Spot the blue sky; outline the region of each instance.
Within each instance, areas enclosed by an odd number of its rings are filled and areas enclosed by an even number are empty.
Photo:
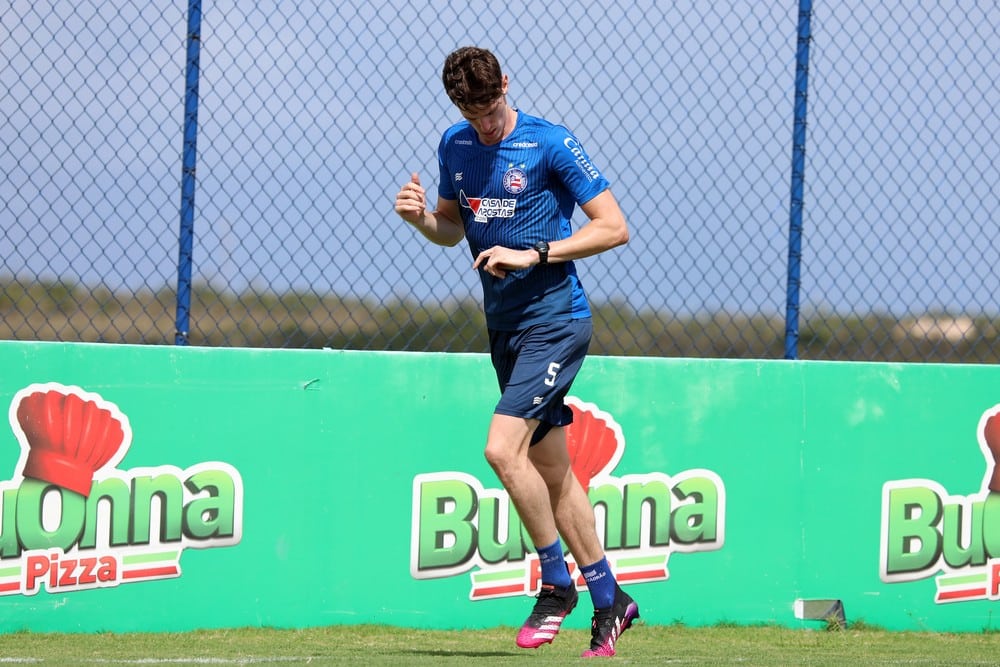
[[[797,2],[602,3],[536,7],[436,1],[419,6],[394,0],[383,3],[204,3],[203,9],[194,267],[195,279],[235,290],[292,288],[375,298],[480,296],[467,250],[430,247],[392,214],[392,196],[413,169],[433,191],[437,179],[434,152],[442,129],[459,118],[442,93],[438,72],[446,52],[472,42],[495,50],[511,77],[510,100],[520,108],[571,127],[606,174],[630,221],[633,241],[622,249],[580,263],[591,296],[683,312],[780,313],[784,311]],[[996,310],[998,250],[1000,11],[992,2],[915,0],[903,3],[813,3],[803,265],[803,308],[907,313]],[[28,3],[18,0],[0,11],[0,115],[1,274],[64,278],[113,287],[170,287],[176,283],[186,3]]]

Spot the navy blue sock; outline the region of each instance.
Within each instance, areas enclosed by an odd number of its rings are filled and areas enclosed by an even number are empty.
[[[606,556],[596,563],[582,568],[582,572],[592,598],[595,609],[603,609],[613,606],[616,591],[617,583],[611,571]]]
[[[569,586],[572,582],[568,572],[564,557],[561,541],[557,538],[554,543],[546,547],[537,549],[541,568],[541,582],[564,588]]]

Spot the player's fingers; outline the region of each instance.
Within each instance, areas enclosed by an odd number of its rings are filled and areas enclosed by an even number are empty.
[[[506,271],[499,267],[494,260],[494,254],[498,247],[495,246],[479,253],[473,264],[473,270],[481,268],[487,273],[497,278],[503,279],[506,275]]]
[[[494,248],[489,248],[480,252],[475,259],[473,265],[473,269],[477,269],[481,267],[485,270],[489,271],[489,262],[493,253]]]
[[[412,180],[403,185],[399,194],[401,196],[405,194],[419,201],[424,201],[426,194],[426,192],[419,182],[419,177],[415,173],[416,180]]]
[[[408,221],[415,213],[418,218],[425,208],[420,197],[409,191],[404,190],[397,194],[395,205],[395,209],[396,213],[402,216]]]
[[[397,204],[402,204],[406,203],[411,204],[419,208],[425,207],[426,201],[426,195],[422,188],[411,183],[406,183],[397,195]]]
[[[411,182],[417,185],[421,184],[420,180],[419,175],[417,172],[413,172],[411,178]]]

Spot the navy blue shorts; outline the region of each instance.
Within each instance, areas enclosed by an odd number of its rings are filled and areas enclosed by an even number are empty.
[[[494,413],[539,420],[548,426],[564,426],[572,422],[572,413],[563,401],[582,365],[588,350],[593,330],[592,319],[587,318],[536,325],[520,331],[489,331],[491,356],[501,391],[501,396]]]

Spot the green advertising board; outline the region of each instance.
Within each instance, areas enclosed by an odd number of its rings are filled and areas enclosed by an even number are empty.
[[[486,354],[428,354],[0,342],[0,396],[9,416],[0,461],[0,631],[177,631],[200,628],[380,623],[419,628],[464,628],[519,624],[538,584],[534,552],[481,450],[498,389]],[[1000,505],[993,458],[1000,445],[1000,369],[987,366],[590,357],[568,399],[576,419],[567,432],[575,472],[590,494],[610,562],[649,624],[769,623],[803,626],[815,601],[840,601],[847,618],[895,629],[970,630],[990,629],[1000,586]],[[570,615],[568,627],[587,627],[589,613]]]

